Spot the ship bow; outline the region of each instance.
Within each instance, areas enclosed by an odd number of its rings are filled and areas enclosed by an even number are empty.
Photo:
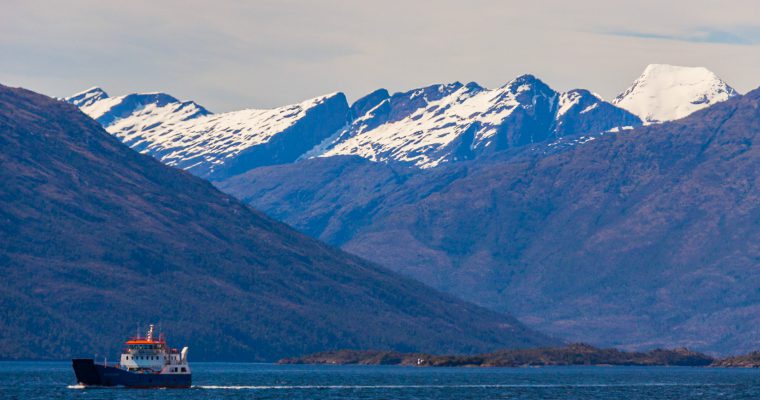
[[[85,385],[101,385],[102,383],[93,359],[73,359],[72,361],[73,367],[78,383]]]

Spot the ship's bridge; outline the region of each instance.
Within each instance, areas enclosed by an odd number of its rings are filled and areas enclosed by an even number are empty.
[[[159,336],[158,340],[153,340],[153,326],[152,324],[145,338],[135,337],[125,342],[126,348],[122,353],[120,363],[122,368],[132,371],[152,371],[189,372],[185,355],[187,350],[183,349],[183,355],[176,349],[171,349],[167,345],[163,335]]]
[[[128,340],[125,344],[128,349],[138,351],[146,351],[162,349],[166,347],[166,342],[162,339],[158,340],[136,339]]]

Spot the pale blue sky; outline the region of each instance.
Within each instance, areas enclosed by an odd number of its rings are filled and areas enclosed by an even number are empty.
[[[523,73],[533,73],[559,91],[579,87],[594,91],[609,99],[627,87],[650,62],[709,67],[742,93],[760,86],[760,1],[650,1],[577,0],[573,1],[448,1],[387,0],[366,2],[352,1],[144,1],[116,2],[72,0],[68,1],[0,0],[0,84],[30,88],[53,96],[65,96],[91,86],[100,86],[113,95],[139,91],[164,91],[183,99],[192,99],[214,111],[283,105],[333,91],[345,91],[350,101],[381,86],[395,92],[438,82],[475,81],[487,87],[498,86]]]

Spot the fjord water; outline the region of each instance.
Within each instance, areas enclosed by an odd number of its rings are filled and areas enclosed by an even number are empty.
[[[456,399],[479,398],[530,399],[747,399],[760,397],[760,370],[680,367],[559,367],[537,368],[423,368],[384,366],[322,366],[222,363],[194,363],[194,385],[192,389],[150,390],[115,388],[82,388],[77,386],[69,362],[0,362],[0,399],[294,399]]]

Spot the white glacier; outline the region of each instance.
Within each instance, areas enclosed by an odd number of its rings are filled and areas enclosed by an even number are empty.
[[[646,123],[656,123],[680,119],[696,111],[734,96],[738,93],[712,72],[702,67],[687,67],[662,64],[650,64],[641,75],[629,88],[614,99],[612,103],[638,116]]]

